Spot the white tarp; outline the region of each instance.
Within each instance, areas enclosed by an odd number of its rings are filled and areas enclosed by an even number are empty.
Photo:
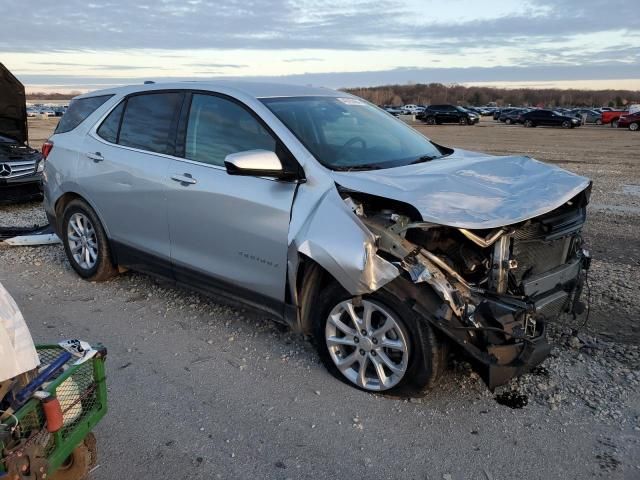
[[[0,284],[0,383],[35,368],[39,365],[39,359],[29,330],[17,305],[6,289]]]

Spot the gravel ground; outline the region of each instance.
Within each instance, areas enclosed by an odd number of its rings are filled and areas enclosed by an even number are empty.
[[[475,127],[430,127],[427,134],[441,143],[490,151],[498,146],[516,152],[531,150],[531,155],[544,160],[578,159],[562,165],[595,178],[593,203],[624,210],[591,210],[586,236],[596,254],[591,275],[592,305],[590,329],[574,330],[583,319],[558,323],[549,332],[555,349],[541,367],[491,394],[466,362],[453,356],[446,376],[426,398],[408,400],[365,394],[336,381],[322,368],[310,342],[251,312],[163,284],[142,274],[128,273],[101,284],[83,282],[72,272],[60,245],[32,248],[0,247],[0,279],[19,303],[37,341],[78,336],[104,342],[109,348],[108,370],[110,413],[96,430],[99,444],[99,466],[92,479],[133,478],[314,478],[357,477],[428,479],[596,478],[627,479],[640,478],[640,350],[638,345],[640,258],[638,214],[627,208],[636,206],[636,197],[622,186],[640,183],[636,154],[640,135],[596,128],[572,131],[482,126]],[[0,226],[21,219],[25,225],[41,221],[36,204],[0,210]],[[616,159],[598,163],[607,148],[617,152]]]

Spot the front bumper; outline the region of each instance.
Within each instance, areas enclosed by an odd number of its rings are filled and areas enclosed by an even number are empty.
[[[556,320],[563,313],[582,313],[584,306],[580,299],[587,271],[590,267],[590,255],[584,250],[579,257],[558,268],[537,277],[524,284],[530,294],[520,298],[505,295],[489,294],[480,301],[474,309],[470,309],[465,318],[445,315],[433,322],[434,326],[462,348],[469,356],[477,371],[490,390],[507,383],[511,378],[524,374],[542,362],[550,353],[552,347],[546,341],[546,326],[548,322]]]
[[[42,173],[35,173],[37,174],[11,179],[4,179],[0,178],[0,203],[23,201],[35,198],[41,198],[43,193],[43,180]]]

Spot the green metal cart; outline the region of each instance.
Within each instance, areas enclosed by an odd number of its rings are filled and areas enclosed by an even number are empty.
[[[107,393],[105,369],[106,348],[97,345],[98,353],[91,359],[79,365],[75,365],[70,361],[66,369],[41,389],[57,397],[63,414],[63,426],[53,434],[47,431],[45,417],[41,401],[33,397],[16,412],[14,416],[5,422],[5,437],[0,439],[0,480],[79,480],[86,477],[95,464],[96,444],[91,431],[107,412]],[[50,364],[64,351],[59,345],[41,345],[36,348],[42,365]],[[9,438],[6,433],[7,427],[12,433]]]

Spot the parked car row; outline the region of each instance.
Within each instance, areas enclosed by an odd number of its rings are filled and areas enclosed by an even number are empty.
[[[523,107],[508,107],[494,110],[492,119],[508,124],[522,124],[529,127],[541,125],[561,126],[567,128],[588,124],[603,125],[609,125],[615,128],[619,126],[633,130],[637,129],[637,120],[633,115],[640,111],[640,105],[632,105],[626,110],[616,110],[609,108],[556,108],[552,110]],[[624,116],[624,121],[620,122]],[[531,121],[526,122],[527,118]]]
[[[51,117],[61,117],[66,111],[69,105],[57,106],[53,106],[53,107],[41,105],[36,105],[27,107],[27,117],[31,118],[40,116]]]

